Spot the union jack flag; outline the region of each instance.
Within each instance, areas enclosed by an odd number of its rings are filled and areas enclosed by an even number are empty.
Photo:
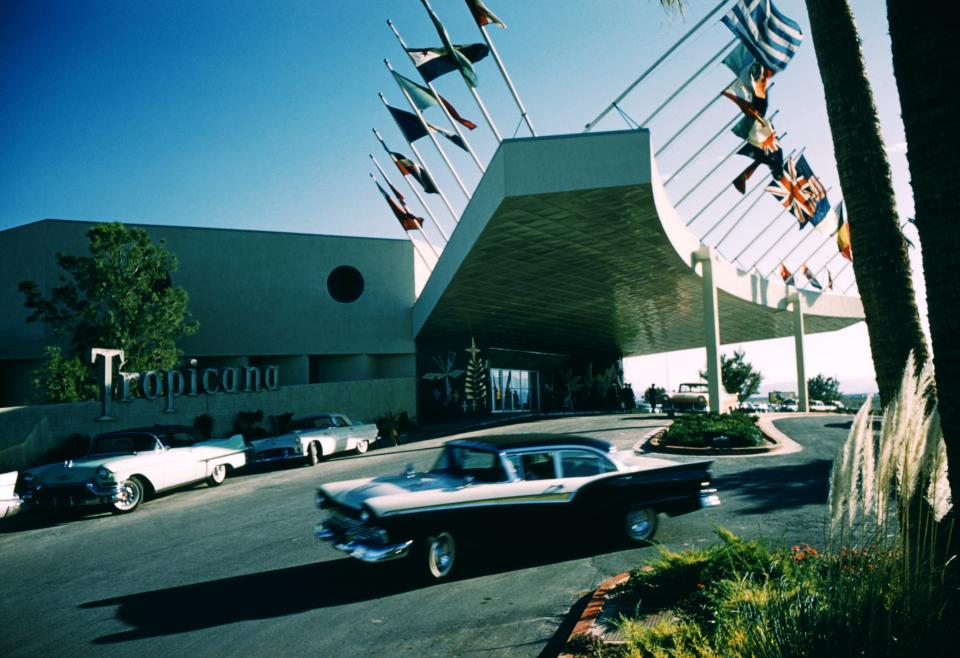
[[[783,175],[771,185],[764,188],[778,200],[783,207],[787,209],[798,219],[801,229],[815,216],[817,208],[817,202],[811,199],[806,189],[808,182],[805,176],[798,174],[796,166],[792,158],[788,158],[784,167]]]

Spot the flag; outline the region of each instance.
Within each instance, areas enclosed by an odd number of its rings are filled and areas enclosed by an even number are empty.
[[[387,107],[407,141],[411,143],[427,135],[428,130],[439,133],[463,150],[467,150],[466,145],[462,138],[456,134],[438,127],[424,120],[422,123],[418,117],[414,114],[388,105]]]
[[[786,285],[795,285],[794,275],[785,267],[784,263],[781,262],[780,269],[780,274],[783,280]]]
[[[832,276],[829,270],[827,270],[827,289],[831,291],[833,290],[834,286]]]
[[[852,262],[852,249],[849,224],[846,220],[841,205],[838,209],[837,217],[838,221],[838,229],[836,235],[838,251],[843,257]]]
[[[378,189],[390,207],[393,213],[403,228],[407,231],[421,228],[423,223],[422,219],[412,214],[401,201],[400,203],[392,197],[383,188],[378,181],[374,181]],[[394,189],[392,185],[390,189]]]
[[[759,63],[747,49],[741,43],[722,62],[733,71],[737,78],[732,84],[728,86],[727,90],[748,101],[759,112],[761,116],[765,115],[768,105],[767,90],[770,78],[774,75],[773,71]]]
[[[734,102],[745,116],[742,120],[731,129],[734,134],[768,153],[779,149],[779,144],[772,123],[763,117],[761,112],[756,109],[750,102],[727,89],[720,94]]]
[[[721,20],[740,40],[743,45],[766,67],[775,72],[783,71],[802,43],[803,35],[799,24],[783,14],[776,8],[771,0],[739,0],[736,4]]]
[[[439,94],[435,94],[432,90],[427,87],[423,86],[395,71],[391,71],[399,87],[406,92],[420,111],[442,103],[450,114],[452,118],[471,130],[477,128],[476,124],[460,116],[452,104]]]
[[[467,5],[474,17],[479,27],[482,27],[489,24],[493,24],[505,29],[507,26],[495,15],[487,8],[481,0],[466,0]]]
[[[810,284],[810,285],[819,290],[822,290],[822,286],[820,282],[816,279],[814,274],[808,267],[805,262],[802,267],[802,272]]]
[[[838,215],[843,213],[843,202],[842,199],[836,208],[831,208],[820,222],[821,223],[815,225],[815,228],[826,235],[833,236],[837,231],[839,227],[838,219]]]
[[[438,194],[438,189],[427,171],[401,153],[389,151],[389,153],[392,159],[403,176],[412,175],[419,183],[426,193],[431,194]]]
[[[446,52],[445,56],[449,59],[456,69],[458,69],[469,86],[475,88],[478,84],[478,79],[470,61],[454,47],[445,28],[432,8],[427,5],[427,11],[441,40],[443,46]]]
[[[767,165],[774,180],[779,179],[783,174],[783,155],[782,150],[778,147],[769,153],[765,152],[760,148],[752,144],[745,144],[737,153],[751,158],[755,161],[745,169],[733,182],[734,187],[742,194],[744,194],[746,182],[761,164]]]
[[[816,226],[824,219],[830,209],[830,205],[825,189],[819,180],[813,173],[812,169],[806,161],[805,156],[801,155],[797,162],[796,168],[799,176],[803,177],[804,181],[801,184],[808,197],[815,205],[815,212],[809,221]]]
[[[799,176],[792,158],[788,158],[781,177],[765,188],[770,193],[799,220],[800,228],[803,228],[816,211],[816,204],[809,199],[802,186],[806,180]]]
[[[445,74],[459,69],[457,65],[452,58],[448,57],[446,48],[441,47],[433,48],[405,48],[414,64],[425,80],[431,81]],[[476,63],[486,57],[489,53],[489,47],[484,44],[477,43],[466,45],[453,45],[460,55],[472,63]]]

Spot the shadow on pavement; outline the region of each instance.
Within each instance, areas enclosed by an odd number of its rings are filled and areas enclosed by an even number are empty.
[[[811,505],[825,505],[828,498],[830,474],[833,462],[825,458],[800,464],[750,469],[734,474],[711,477],[712,484],[718,488],[721,493],[721,498],[726,494],[739,496],[748,500],[749,504],[742,507],[739,511],[744,514],[763,514],[777,510],[783,510]]]
[[[338,559],[93,601],[79,605],[82,610],[116,606],[116,618],[130,626],[129,630],[99,637],[92,642],[101,645],[182,633],[250,620],[276,618],[322,608],[381,598],[431,586],[418,573],[418,564],[408,559],[372,566],[347,557]],[[596,542],[577,542],[560,546],[531,545],[509,555],[485,556],[483,560],[471,553],[466,561],[461,558],[459,580],[597,555],[605,551],[622,549]]]

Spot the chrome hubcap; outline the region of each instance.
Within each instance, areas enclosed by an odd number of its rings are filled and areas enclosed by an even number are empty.
[[[443,533],[431,539],[429,548],[430,570],[435,577],[442,577],[448,574],[452,568],[454,559],[455,551],[453,539],[448,533]]]
[[[638,539],[642,539],[647,537],[650,531],[652,525],[650,516],[647,510],[633,510],[627,514],[627,529],[631,536]]]

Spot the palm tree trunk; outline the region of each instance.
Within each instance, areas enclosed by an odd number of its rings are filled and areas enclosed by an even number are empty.
[[[855,273],[864,310],[881,401],[885,405],[896,395],[908,354],[912,349],[921,364],[927,359],[927,350],[916,307],[905,243],[899,227],[889,165],[880,133],[879,122],[870,84],[867,78],[857,29],[847,0],[806,0],[812,35],[823,85],[840,181],[849,218]]]
[[[941,424],[947,447],[951,491],[955,509],[960,503],[960,320],[960,269],[956,262],[956,250],[960,243],[960,136],[954,124],[960,98],[956,24],[942,13],[943,4],[900,0],[888,0],[887,7],[895,73],[908,146],[907,154],[915,204],[917,229],[920,235]]]

